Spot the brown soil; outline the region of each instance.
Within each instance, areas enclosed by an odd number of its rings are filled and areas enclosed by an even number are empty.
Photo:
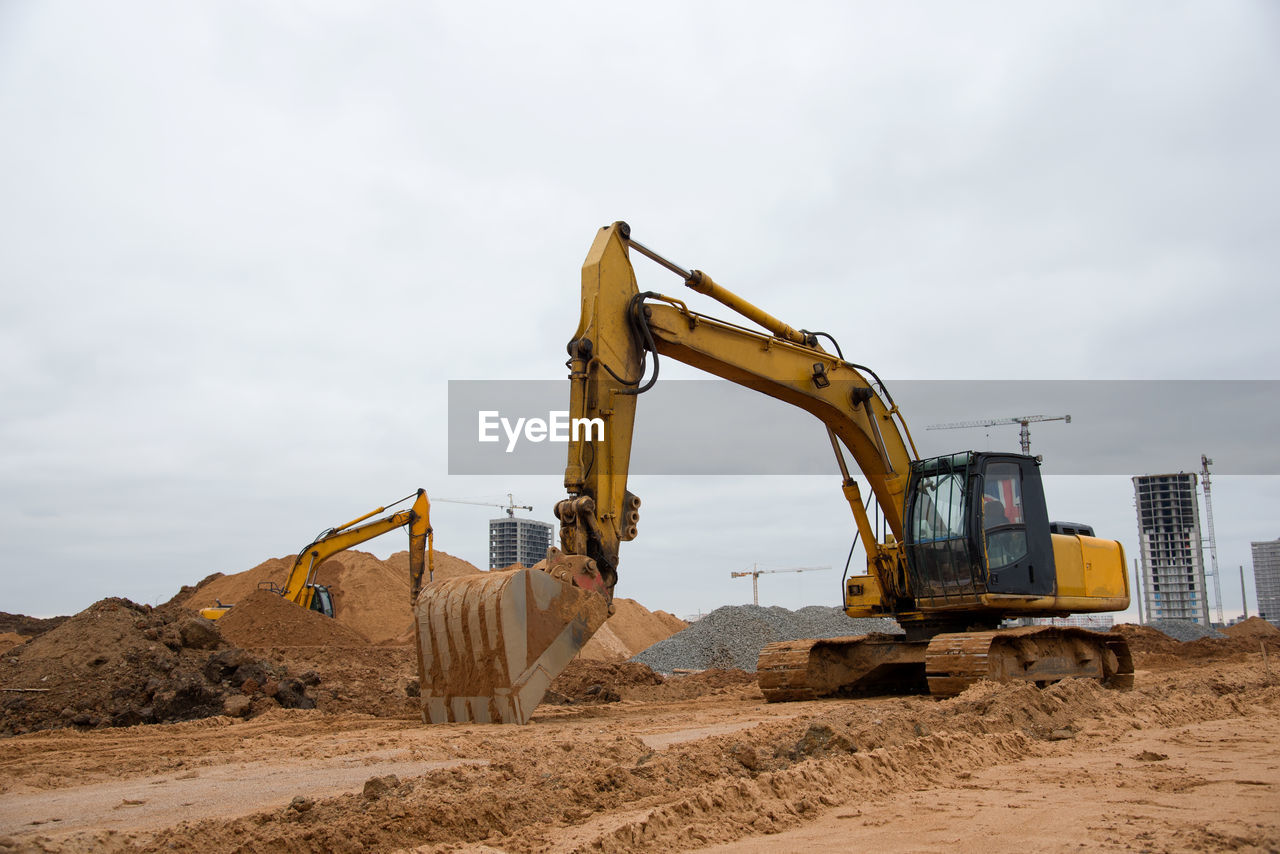
[[[246,571],[230,575],[217,574],[179,592],[172,602],[194,611],[220,603],[237,605],[218,622],[231,642],[248,647],[276,647],[336,644],[347,646],[360,644],[411,645],[415,636],[409,600],[408,551],[397,552],[384,561],[366,552],[347,550],[326,561],[317,572],[317,582],[329,586],[334,599],[336,621],[360,637],[338,631],[326,635],[317,622],[277,609],[271,613],[280,621],[276,627],[259,615],[245,625],[244,615],[235,616],[240,605],[251,600],[263,607],[260,585],[268,583],[283,585],[294,562],[293,556],[270,559]],[[648,647],[687,627],[685,622],[664,611],[652,612],[636,601],[619,597],[615,602],[615,613],[580,652],[583,658],[602,661],[625,661]],[[482,572],[471,563],[441,551],[434,552],[434,579],[447,579]],[[303,632],[291,637],[290,631]]]
[[[230,642],[241,647],[288,646],[336,646],[340,647],[368,645],[369,641],[357,632],[338,621],[311,610],[305,609],[268,590],[255,590],[238,601],[233,608],[217,621],[218,630]]]
[[[0,635],[16,634],[28,637],[36,636],[52,629],[68,619],[68,617],[35,618],[24,615],[0,612]]]
[[[322,563],[314,575],[316,583],[329,586],[334,599],[336,619],[373,643],[410,642],[412,638],[412,618],[409,596],[408,551],[397,552],[385,560],[359,550],[347,550]],[[213,606],[219,602],[235,606],[268,583],[283,587],[294,564],[295,555],[267,560],[248,570],[230,575],[215,574],[193,588],[185,588],[175,599],[177,604],[192,610]],[[450,578],[481,571],[470,563],[441,551],[436,551],[433,558],[435,579]]]
[[[12,647],[20,645],[30,638],[23,635],[11,632],[0,633],[0,651],[5,651]]]
[[[604,662],[580,658],[574,661],[552,682],[544,703],[566,705],[587,703],[595,704],[621,701],[625,690],[634,686],[660,685],[664,681],[662,676],[653,672],[647,665],[630,662]]]
[[[423,725],[413,720],[281,709],[247,721],[211,720],[101,732],[56,731],[0,740],[0,831],[12,844],[55,850],[543,852],[754,851],[883,851],[1275,850],[1280,844],[1280,688],[1254,659],[1193,662],[1179,670],[1139,673],[1136,689],[1121,693],[1076,680],[1047,688],[981,683],[955,698],[900,697],[765,704],[756,691],[715,688],[677,700],[625,698],[615,703],[542,706],[529,725]],[[384,649],[333,650],[334,658]],[[634,689],[657,690],[692,675]]]
[[[192,719],[224,714],[249,715],[274,706],[310,707],[315,704],[306,694],[306,685],[281,666],[254,658],[243,650],[229,647],[213,623],[175,609],[154,609],[122,599],[105,599],[21,646],[6,651],[0,661],[0,735],[63,727],[100,728]]]
[[[1255,616],[1223,629],[1224,633],[1233,638],[1262,637],[1270,637],[1280,635],[1280,629],[1267,621]]]
[[[1223,638],[1203,638],[1188,642],[1180,642],[1150,627],[1124,624],[1115,628],[1129,643],[1136,667],[1157,670],[1182,668],[1191,659],[1240,660],[1259,653],[1263,646],[1273,655],[1280,654],[1280,632],[1269,632],[1252,626],[1240,631]]]
[[[1280,664],[1280,648],[1269,634],[1181,643],[1146,628],[1121,626],[1141,661],[1134,690],[1121,693],[1076,680],[1049,687],[980,683],[957,698],[889,697],[765,704],[751,673],[711,670],[662,678],[640,664],[579,658],[553,684],[552,693],[526,726],[420,723],[412,648],[351,642],[352,628],[255,592],[239,602],[240,621],[264,643],[246,650],[226,647],[235,610],[213,625],[177,608],[153,609],[108,599],[0,659],[0,687],[48,689],[0,695],[7,732],[42,708],[52,729],[0,739],[0,850],[563,852],[860,850],[992,852],[1042,850],[1280,850],[1280,677],[1265,665],[1258,643]],[[173,686],[199,684],[213,702],[225,703],[240,666],[298,674],[315,709],[288,709],[259,691],[243,719],[224,716],[109,729],[111,710],[180,696]]]

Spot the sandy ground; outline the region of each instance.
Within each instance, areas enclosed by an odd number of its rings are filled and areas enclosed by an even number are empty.
[[[1161,851],[1280,851],[1280,685],[1255,654],[1140,671],[1134,691],[1114,693],[1080,681],[1044,688],[982,684],[951,700],[909,696],[769,705],[742,679],[624,687],[619,703],[541,707],[527,726],[422,725],[398,710],[391,717],[280,708],[246,721],[222,717],[180,723],[91,730],[58,729],[0,740],[0,850],[553,852],[687,850],[732,851],[1034,851],[1131,850]]]

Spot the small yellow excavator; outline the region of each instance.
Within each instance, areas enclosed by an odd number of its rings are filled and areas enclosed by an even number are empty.
[[[409,542],[411,597],[416,598],[425,573],[429,581],[433,568],[433,534],[429,518],[430,505],[424,489],[418,489],[414,503],[410,508],[364,524],[360,523],[414,496],[408,496],[385,507],[379,507],[349,522],[323,531],[307,546],[299,552],[283,586],[271,581],[259,583],[259,588],[269,590],[303,607],[330,617],[334,617],[334,605],[329,587],[316,582],[316,573],[325,560],[338,553],[400,527],[408,526]],[[215,606],[199,610],[202,617],[217,620],[234,607],[218,601]]]
[[[556,506],[562,550],[550,549],[545,567],[437,582],[424,587],[416,605],[424,720],[526,722],[550,682],[607,617],[617,576],[620,544],[636,537],[640,500],[626,489],[637,399],[656,382],[659,356],[669,357],[810,412],[825,426],[857,533],[867,553],[867,571],[843,580],[844,611],[852,617],[893,617],[906,633],[771,643],[758,658],[758,678],[766,700],[795,700],[872,691],[953,695],[980,679],[1029,681],[1041,685],[1072,677],[1095,679],[1114,688],[1132,685],[1132,658],[1122,635],[1067,627],[1030,626],[999,628],[1007,618],[1060,616],[1127,609],[1130,596],[1122,544],[1095,537],[1088,525],[1049,522],[1037,458],[1018,454],[965,452],[921,460],[897,404],[874,371],[846,360],[832,335],[791,327],[722,287],[701,271],[687,271],[632,239],[626,222],[601,228],[582,268],[581,321],[569,345],[570,419],[601,419],[605,434],[584,430],[570,442],[564,484],[570,496]],[[638,290],[630,253],[643,255],[680,276],[686,286],[727,306],[764,332],[696,313],[678,298]],[[849,454],[874,494],[876,524],[847,463]],[[648,354],[655,362],[645,380]]]

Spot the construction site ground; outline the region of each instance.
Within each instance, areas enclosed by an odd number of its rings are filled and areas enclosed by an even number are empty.
[[[324,683],[353,709],[365,705],[377,713],[276,708],[246,720],[220,716],[172,724],[39,731],[0,740],[0,850],[563,852],[684,850],[735,851],[1152,851],[1280,851],[1280,684],[1262,658],[1264,640],[1243,639],[1179,656],[1179,644],[1136,640],[1140,667],[1135,690],[1120,693],[1075,680],[1046,688],[982,683],[956,698],[890,697],[765,704],[749,673],[716,670],[656,682],[635,665],[581,662],[560,683],[559,703],[541,706],[529,725],[421,725],[398,682],[413,678],[408,648],[278,648],[253,651],[306,666],[319,659],[328,666]]]
[[[335,620],[304,610],[258,588],[281,580],[291,561],[275,558],[240,574],[211,576],[158,608],[107,598],[74,616],[47,620],[0,614],[0,851],[419,852],[879,851],[1280,851],[1280,673],[1280,631],[1257,618],[1226,629],[1226,635],[1181,642],[1149,627],[1119,626],[1135,653],[1136,688],[1118,692],[1078,679],[1046,687],[980,682],[955,698],[879,697],[768,704],[749,672],[730,668],[660,674],[628,658],[659,643],[677,642],[688,654],[715,653],[726,640],[715,628],[778,615],[741,605],[735,618],[693,624],[620,598],[615,613],[552,686],[528,725],[422,724],[404,552],[385,560],[353,551],[322,567],[325,581],[341,593]],[[437,551],[436,570],[448,576],[480,572],[472,565]],[[194,615],[214,599],[237,604],[215,624]]]

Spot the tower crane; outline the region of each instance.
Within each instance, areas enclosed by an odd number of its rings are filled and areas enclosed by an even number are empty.
[[[433,499],[437,503],[449,503],[496,507],[505,510],[508,517],[514,517],[514,511],[518,509],[532,511],[534,507],[527,505],[515,505],[512,494],[508,492],[508,500],[507,504],[480,501],[453,499]]]
[[[753,564],[752,569],[743,571],[730,573],[732,578],[751,576],[753,584],[753,604],[758,605],[758,577],[763,574],[788,573],[799,573],[809,571],[819,571],[830,570],[831,566],[815,567],[806,567],[775,569],[759,569],[757,564]]]
[[[1218,623],[1225,625],[1222,602],[1222,586],[1219,572],[1211,496],[1210,470],[1209,466],[1214,464],[1214,460],[1202,454],[1201,460],[1202,464],[1201,479],[1205,502],[1207,528],[1216,596],[1216,609]]]
[[[1059,416],[1050,416],[1036,415],[1000,418],[933,425],[929,425],[926,429],[932,430],[945,429],[956,429],[1017,424],[1021,427],[1020,433],[1021,452],[1026,455],[1030,455],[1030,442],[1029,423],[1035,422],[1058,421],[1071,422],[1071,414]]]

